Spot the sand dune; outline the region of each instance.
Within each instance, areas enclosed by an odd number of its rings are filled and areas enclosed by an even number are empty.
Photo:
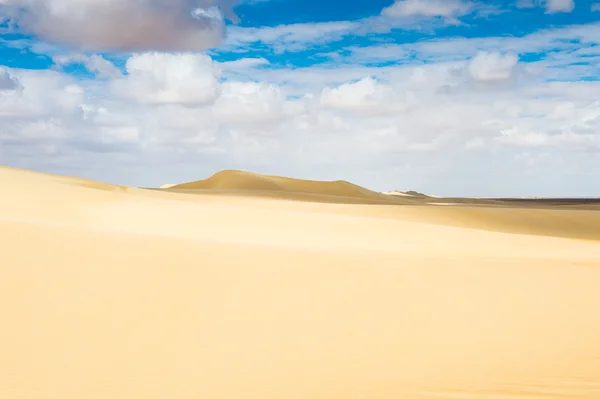
[[[598,221],[596,212],[537,209],[333,204],[226,195],[187,195],[169,190],[142,190],[0,167],[0,318],[0,397],[22,399],[88,398],[269,399],[290,398],[517,399],[600,398],[600,238],[593,234]],[[256,178],[251,188],[298,190],[296,181]],[[341,192],[359,195],[363,191],[340,183]],[[228,184],[240,175],[226,173]]]
[[[309,199],[326,202],[352,202],[352,200],[361,200],[369,202],[386,203],[399,203],[399,200],[345,181],[334,181],[330,182],[295,179],[276,176],[266,176],[242,171],[226,170],[218,173],[204,180],[177,185],[169,188],[174,191],[184,191],[205,193],[211,191],[219,193],[230,192],[242,193],[246,195],[265,195],[276,196],[291,199]]]

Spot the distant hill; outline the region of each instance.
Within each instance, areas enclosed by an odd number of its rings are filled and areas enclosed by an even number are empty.
[[[173,186],[168,189],[177,191],[190,190],[212,190],[254,192],[261,193],[308,194],[322,196],[340,197],[391,203],[399,203],[401,199],[396,199],[345,181],[319,181],[296,179],[283,177],[262,175],[243,171],[231,170],[224,170],[206,179]]]

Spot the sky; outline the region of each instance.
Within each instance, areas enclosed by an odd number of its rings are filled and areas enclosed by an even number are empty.
[[[347,180],[377,191],[414,190],[442,196],[523,196],[600,197],[600,0],[83,0],[0,0],[0,165],[88,178],[115,184],[150,187],[202,179],[225,168],[319,180]]]

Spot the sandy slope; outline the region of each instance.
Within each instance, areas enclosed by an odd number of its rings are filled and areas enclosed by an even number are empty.
[[[391,398],[424,399],[600,398],[600,241],[537,236],[471,229],[447,224],[440,214],[452,207],[404,207],[320,204],[237,197],[197,196],[123,188],[0,168],[0,318],[0,398],[162,398],[299,398]],[[494,221],[484,227],[494,231]]]

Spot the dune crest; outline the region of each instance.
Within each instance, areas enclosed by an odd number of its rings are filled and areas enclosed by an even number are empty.
[[[20,177],[23,181],[32,180],[36,180],[43,184],[44,182],[53,181],[62,184],[78,186],[84,187],[97,190],[110,191],[126,191],[128,188],[124,186],[116,185],[83,178],[58,175],[9,167],[5,166],[0,166],[0,178],[11,178],[11,180],[16,176]]]

